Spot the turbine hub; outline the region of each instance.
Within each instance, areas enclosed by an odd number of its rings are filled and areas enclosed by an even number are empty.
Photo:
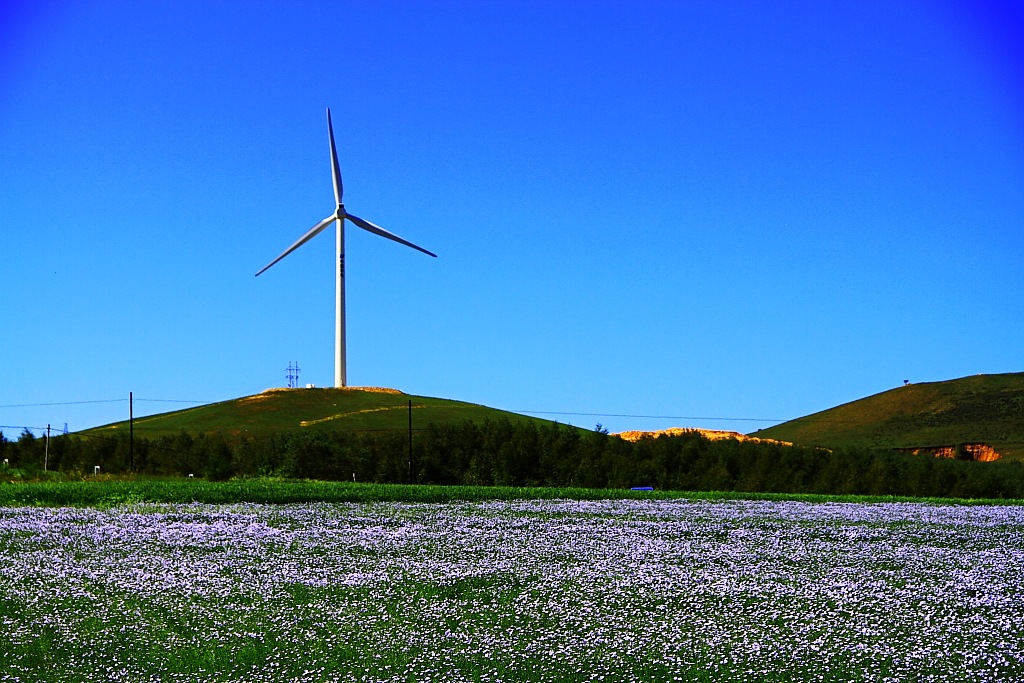
[[[343,203],[338,203],[335,214],[335,217],[339,219],[343,219],[347,216]]]

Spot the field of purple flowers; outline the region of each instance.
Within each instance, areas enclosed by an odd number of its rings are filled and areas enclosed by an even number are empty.
[[[532,501],[436,504],[313,504],[289,506],[131,505],[105,510],[70,508],[0,508],[0,681],[298,681],[902,681],[931,682],[1024,680],[1024,508],[1015,506],[634,500],[630,501]]]

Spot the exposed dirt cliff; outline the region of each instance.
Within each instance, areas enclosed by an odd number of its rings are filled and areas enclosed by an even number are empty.
[[[1004,457],[988,444],[980,443],[969,443],[956,446],[936,446],[905,448],[900,448],[900,452],[909,453],[915,455],[930,455],[937,458],[970,460],[980,462],[991,462]]]
[[[656,431],[627,431],[614,434],[628,441],[637,441],[644,438],[653,438],[663,435],[676,436],[690,434],[699,434],[710,440],[733,439],[740,441],[775,443],[790,446],[794,444],[788,442],[749,436],[733,431],[700,429],[696,428],[682,428],[675,427]]]

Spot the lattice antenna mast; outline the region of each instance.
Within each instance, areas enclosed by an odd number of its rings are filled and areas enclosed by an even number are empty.
[[[286,376],[288,383],[288,388],[296,388],[298,385],[299,373],[300,369],[297,362],[289,362],[289,363],[286,369]]]

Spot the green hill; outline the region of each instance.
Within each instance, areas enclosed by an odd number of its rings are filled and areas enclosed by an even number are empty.
[[[315,389],[274,389],[258,394],[192,408],[134,419],[135,436],[150,438],[188,433],[219,433],[226,437],[255,436],[302,430],[319,430],[360,432],[404,430],[408,428],[411,402],[414,427],[435,423],[461,422],[465,420],[481,421],[488,418],[507,418],[514,421],[531,421],[544,424],[548,421],[465,402],[404,394],[393,389],[349,388],[344,389],[319,388]],[[88,430],[83,434],[126,433],[129,429],[128,421],[124,421]]]
[[[951,446],[967,443],[983,443],[992,447],[1005,458],[1024,460],[1024,372],[992,375],[979,375],[947,381],[906,385],[756,432],[754,436],[772,438],[810,446],[841,447],[908,448]]]

